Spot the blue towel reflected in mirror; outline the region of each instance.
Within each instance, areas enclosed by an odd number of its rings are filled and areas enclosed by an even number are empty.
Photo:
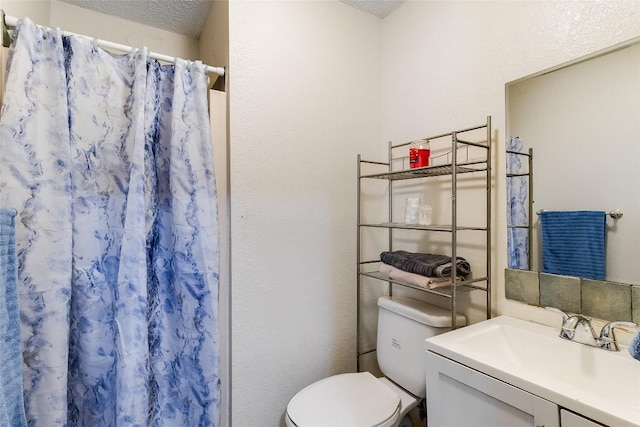
[[[543,272],[547,273],[573,276],[597,280],[605,280],[605,249],[606,215],[605,211],[540,211]]]

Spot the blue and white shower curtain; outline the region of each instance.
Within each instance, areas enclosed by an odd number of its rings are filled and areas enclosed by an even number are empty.
[[[60,30],[43,28],[25,19],[17,27],[10,53],[9,69],[0,122],[0,207],[16,208],[16,241],[25,405],[29,426],[212,426],[218,424],[220,391],[217,318],[219,258],[216,197],[206,95],[207,77],[203,64],[177,60],[175,66],[161,65],[147,56],[146,48],[118,57],[99,48],[89,39],[62,36]]]
[[[529,221],[528,203],[529,197],[528,193],[527,178],[520,176],[507,177],[507,217],[509,226],[527,226]],[[507,235],[508,263],[508,268],[519,269],[529,269],[529,233],[527,228],[508,228]],[[507,153],[507,173],[512,174],[524,173],[524,170],[520,154]],[[512,137],[508,139],[506,149],[510,151],[523,152],[523,145],[520,137]]]

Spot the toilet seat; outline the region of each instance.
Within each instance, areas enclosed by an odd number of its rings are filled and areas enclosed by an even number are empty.
[[[401,401],[399,395],[368,372],[335,375],[319,381],[308,386],[299,392],[292,398],[287,407],[287,416],[295,426],[304,427],[386,427],[391,426],[398,420],[401,410]]]

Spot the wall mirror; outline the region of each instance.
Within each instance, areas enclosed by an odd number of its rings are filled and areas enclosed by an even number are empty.
[[[617,220],[607,216],[606,237],[606,280],[626,284],[640,284],[640,37],[604,50],[506,84],[506,124],[508,137],[520,137],[525,152],[532,147],[532,168],[531,255],[528,270],[541,271],[540,222],[536,212],[542,210],[586,210],[609,211],[616,209],[623,211],[623,217]]]

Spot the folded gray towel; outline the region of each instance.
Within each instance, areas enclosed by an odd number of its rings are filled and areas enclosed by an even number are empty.
[[[450,256],[435,254],[413,253],[405,251],[387,251],[381,253],[380,257],[382,262],[393,266],[401,270],[429,277],[451,277],[452,260]],[[458,275],[464,278],[470,274],[470,265],[463,257],[456,257],[456,271]]]

